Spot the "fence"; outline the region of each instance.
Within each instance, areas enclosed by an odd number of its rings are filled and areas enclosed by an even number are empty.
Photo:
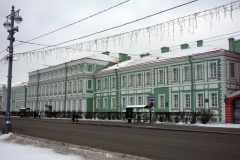
[[[126,120],[126,113],[124,112],[43,112],[45,113],[41,113],[41,117],[56,118],[71,118],[73,114],[74,113],[78,113],[79,117],[79,119],[90,119],[109,120]],[[195,123],[198,117],[198,116],[196,112],[152,112],[152,121],[167,122],[171,122],[176,123],[181,122],[185,123],[189,122],[191,123]],[[133,112],[133,121],[136,122],[140,122],[144,123],[149,121],[150,116],[149,112]],[[19,116],[19,112],[10,112],[10,116]],[[34,113],[35,112],[29,112],[30,117],[33,117]],[[5,112],[0,112],[0,115],[5,116]],[[35,114],[36,112],[38,116],[38,114],[36,111]]]

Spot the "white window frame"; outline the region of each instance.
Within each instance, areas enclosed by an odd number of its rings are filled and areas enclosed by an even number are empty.
[[[104,78],[104,89],[108,89],[108,78]]]
[[[187,109],[191,109],[191,94],[189,93],[185,93],[183,94],[184,98],[184,108]],[[189,95],[189,107],[187,107],[187,98],[186,100],[187,97],[185,96]]]
[[[126,75],[122,75],[122,87],[126,87],[127,83],[126,79]]]
[[[127,105],[126,101],[126,97],[124,96],[125,97],[121,97],[122,105],[122,107],[126,107],[126,103]]]
[[[158,70],[158,84],[164,84],[164,69],[160,69]],[[161,81],[161,80],[163,80]],[[162,73],[161,72],[162,72]],[[162,75],[161,75],[162,74]]]
[[[237,63],[236,63],[232,61],[230,61],[229,64],[229,77],[232,79],[236,79],[237,75],[236,74],[237,67]],[[231,68],[231,63],[235,64],[234,65],[234,77],[231,76],[232,71]]]
[[[111,107],[112,109],[116,109],[116,97],[111,97]],[[113,102],[113,100],[114,100],[114,101]]]
[[[138,94],[137,99],[137,105],[142,105],[143,104],[143,100],[141,95],[140,97]],[[141,101],[139,104],[139,97]]]
[[[138,72],[140,73],[137,73],[137,85],[140,86],[142,85],[142,73]]]
[[[208,62],[208,77],[211,79],[217,79],[218,77],[218,72],[217,61],[210,61],[212,62]],[[211,64],[212,64],[215,63],[216,67],[216,73],[213,73],[217,75],[213,76],[212,75],[211,68]]]
[[[108,109],[108,97],[104,97],[103,100],[103,109]]]
[[[134,74],[130,74],[129,79],[129,86],[133,87],[134,85]]]
[[[158,94],[158,108],[160,109],[164,109],[165,107],[165,94]],[[163,101],[162,103],[161,97],[163,97]],[[163,103],[163,108],[162,106]]]
[[[180,106],[179,100],[180,98],[179,97],[179,93],[173,93],[172,96],[172,108],[175,109],[179,109],[179,104]],[[175,96],[177,96],[178,97],[177,101],[175,101]],[[177,108],[176,105],[175,104],[177,104]],[[176,102],[178,103],[175,103]]]
[[[83,90],[83,80],[81,79],[79,79],[79,90]]]
[[[134,105],[134,98],[135,97],[131,96],[129,98],[129,105],[133,105]],[[132,104],[131,103],[131,97],[132,99]]]
[[[112,88],[116,88],[116,77],[112,77]]]
[[[179,68],[177,67],[173,67],[172,70],[172,82],[179,82]],[[173,72],[176,70],[177,72]],[[174,74],[176,73],[176,75]]]
[[[99,79],[97,79],[97,90],[98,90],[102,89],[100,88],[101,84],[101,80]]]
[[[73,83],[73,91],[77,91],[77,80],[74,80]]]
[[[184,81],[189,81],[190,79],[190,66],[188,65],[184,65],[183,68],[183,77]],[[188,70],[185,69],[188,68]],[[186,71],[187,71],[187,72],[186,73]]]
[[[212,108],[218,108],[219,103],[218,102],[218,92],[216,91],[212,91],[210,92],[209,93],[209,107]],[[217,102],[216,106],[213,106],[212,103],[213,98],[212,100],[212,94],[216,94],[216,104]]]
[[[203,63],[199,63],[195,65],[195,79],[198,80],[202,80],[203,78],[203,70],[204,72],[203,67],[204,66]],[[201,69],[201,74],[200,74],[199,73],[198,70],[199,72],[198,67],[198,66],[202,66],[200,67]],[[200,76],[199,78],[199,74],[200,75]]]
[[[97,98],[96,101],[96,108],[99,109],[100,109],[101,102],[100,98]]]
[[[146,83],[145,81],[146,85],[150,85],[151,83],[151,71],[146,71],[145,74],[146,74],[145,79],[146,77]]]
[[[202,110],[205,106],[205,101],[204,92],[196,92],[196,108],[202,108]],[[204,106],[199,106],[199,94],[202,94],[203,95],[203,99],[202,104]]]

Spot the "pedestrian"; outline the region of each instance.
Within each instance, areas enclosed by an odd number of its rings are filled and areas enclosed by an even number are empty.
[[[75,113],[73,113],[72,116],[72,121],[75,122]]]
[[[39,109],[38,116],[39,119],[41,117],[41,113]]]
[[[78,121],[79,116],[77,112],[76,111],[76,116],[75,116],[77,123]]]
[[[34,117],[35,119],[36,117],[36,113],[35,111],[33,115]]]

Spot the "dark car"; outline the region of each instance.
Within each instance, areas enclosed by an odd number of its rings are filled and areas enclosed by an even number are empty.
[[[20,108],[19,115],[21,117],[28,117],[30,113],[30,108]]]

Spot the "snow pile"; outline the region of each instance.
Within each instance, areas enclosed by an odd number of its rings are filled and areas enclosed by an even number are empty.
[[[226,128],[240,128],[240,124],[236,124],[220,123],[211,123],[203,124],[201,123],[191,124],[188,122],[189,123],[184,123],[180,122],[178,123],[162,122],[161,122],[158,121],[154,123],[157,124],[162,124],[175,125],[179,125],[192,126],[207,127],[211,127]]]
[[[97,149],[81,146],[60,142],[43,139],[29,136],[25,135],[13,134],[6,134],[2,135],[0,134],[0,145],[1,157],[4,157],[4,160],[25,159],[44,160],[42,159],[60,160],[58,159],[71,160],[89,160],[87,159],[96,160],[106,160],[110,159],[119,160],[148,160],[147,158],[134,156],[122,153],[118,153],[105,151]]]
[[[45,148],[38,148],[31,145],[23,145],[16,143],[12,143],[10,142],[14,141],[18,142],[21,138],[23,142],[24,141],[22,137],[18,137],[13,134],[5,134],[0,136],[0,143],[1,157],[4,157],[4,160],[24,159],[28,159],[41,160],[46,159],[57,160],[61,159],[68,160],[82,160],[84,159],[80,157],[75,155],[65,155],[57,153],[54,152],[53,149]],[[13,153],[14,151],[14,155]]]

